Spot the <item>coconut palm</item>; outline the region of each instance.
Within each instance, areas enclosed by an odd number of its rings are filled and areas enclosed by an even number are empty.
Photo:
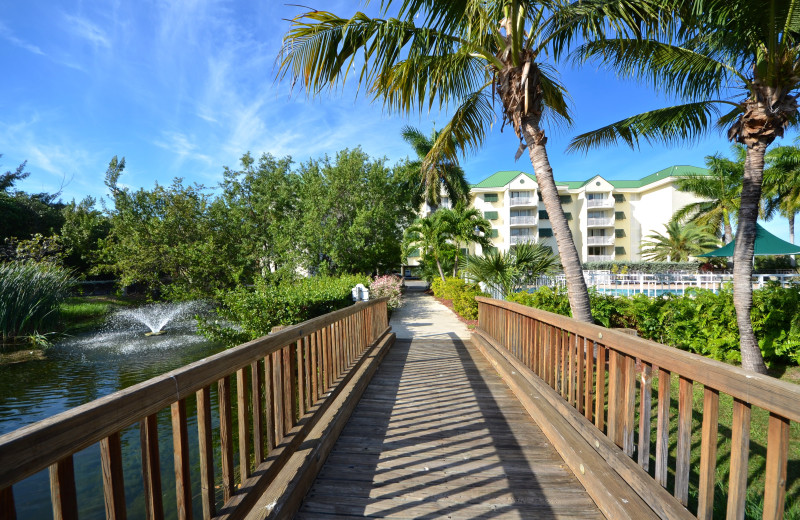
[[[800,18],[795,0],[708,0],[689,3],[674,0],[664,3],[665,7],[674,7],[676,16],[682,17],[683,24],[680,30],[671,29],[661,38],[599,38],[582,45],[576,54],[584,59],[595,59],[625,77],[639,79],[678,98],[683,103],[630,117],[575,138],[570,148],[580,150],[621,141],[633,147],[641,140],[671,143],[698,138],[713,127],[726,128],[729,140],[745,145],[746,155],[734,255],[734,302],[739,330],[743,367],[763,373],[767,372],[753,331],[750,315],[752,304],[752,262],[761,194],[765,155],[768,146],[798,120],[797,90],[800,85]]]
[[[800,210],[800,148],[793,146],[780,146],[769,151],[766,156],[766,162],[768,166],[764,173],[764,187],[766,196],[765,213],[768,220],[777,211],[787,219],[789,224],[790,240],[794,245],[794,232],[795,216]],[[791,258],[792,266],[796,266],[796,261],[793,254]]]
[[[566,125],[572,122],[567,101],[568,95],[548,58],[551,43],[567,34],[588,33],[600,26],[592,16],[576,16],[559,25],[550,22],[561,1],[532,2],[523,0],[403,0],[399,2],[384,0],[380,5],[385,9],[400,2],[399,17],[387,19],[371,18],[360,12],[346,19],[324,11],[309,11],[294,18],[284,41],[278,75],[299,83],[310,93],[336,88],[351,74],[367,92],[382,100],[389,110],[407,113],[454,107],[452,118],[443,128],[423,162],[423,170],[444,159],[454,161],[460,153],[478,150],[497,117],[494,101],[498,100],[502,122],[511,126],[519,140],[518,157],[527,150],[536,175],[541,195],[553,229],[566,277],[573,316],[581,321],[592,322],[590,303],[579,256],[559,199],[547,151],[544,123]],[[637,9],[650,2],[624,1],[595,3],[606,9],[601,14],[626,13],[626,8]],[[423,17],[419,26],[414,20],[418,12]]]
[[[444,250],[448,241],[451,237],[448,224],[441,217],[441,212],[436,212],[424,218],[417,219],[404,231],[403,250],[407,251],[415,248],[419,250],[423,258],[429,259],[433,259],[437,267],[441,279],[444,280],[445,276],[442,264]]]
[[[550,248],[538,243],[523,243],[516,246],[509,251],[501,252],[495,250],[485,253],[481,256],[468,256],[462,263],[462,267],[468,279],[485,284],[493,293],[499,293],[502,297],[518,290],[532,279],[543,274],[550,273],[557,264],[557,259]]]
[[[456,247],[453,271],[453,276],[457,275],[459,256],[462,246],[468,248],[470,244],[477,244],[484,248],[491,247],[491,240],[487,237],[492,227],[490,222],[482,216],[481,212],[475,208],[467,206],[463,203],[459,203],[452,209],[439,210],[438,215],[446,224],[451,239]]]
[[[418,177],[413,185],[415,191],[412,198],[412,205],[417,208],[426,202],[434,212],[441,202],[441,188],[443,188],[454,205],[460,202],[465,203],[469,202],[469,186],[465,178],[463,169],[455,162],[444,158],[433,164],[429,164],[424,161],[442,131],[434,130],[430,136],[424,135],[419,129],[406,125],[402,130],[402,138],[413,147],[419,159],[409,165]]]
[[[692,222],[682,224],[674,219],[666,225],[665,234],[656,232],[647,236],[642,242],[642,257],[648,260],[672,262],[683,262],[688,261],[690,257],[695,257],[719,247],[719,242],[712,232],[707,227],[703,227]]]
[[[674,214],[673,218],[679,221],[691,220],[700,226],[717,230],[722,229],[725,242],[729,244],[733,239],[731,221],[736,218],[738,213],[744,170],[744,150],[742,146],[737,146],[733,149],[740,160],[733,160],[725,158],[718,154],[711,156],[706,156],[706,165],[711,175],[695,175],[682,178],[677,181],[676,186],[679,190],[690,192],[702,200],[683,207]]]

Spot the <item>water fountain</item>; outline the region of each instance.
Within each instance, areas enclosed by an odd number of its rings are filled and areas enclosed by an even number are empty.
[[[198,308],[198,302],[184,302],[175,304],[160,303],[156,303],[135,308],[119,311],[113,316],[117,319],[126,320],[134,324],[138,323],[147,327],[150,332],[145,332],[145,336],[155,336],[163,334],[166,332],[164,328],[170,321],[190,315]]]

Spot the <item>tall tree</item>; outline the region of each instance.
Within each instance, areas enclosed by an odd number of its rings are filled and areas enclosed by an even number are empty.
[[[439,210],[439,216],[444,222],[449,230],[449,234],[456,248],[452,275],[456,277],[459,266],[459,256],[462,246],[468,247],[472,244],[479,244],[483,249],[492,246],[488,234],[492,227],[490,222],[482,216],[481,212],[475,208],[466,206],[462,201],[451,209]]]
[[[570,147],[584,150],[590,147],[620,141],[635,146],[641,139],[668,143],[696,139],[710,129],[715,121],[718,127],[727,128],[728,139],[746,146],[746,156],[734,256],[734,303],[737,315],[743,367],[765,374],[766,369],[751,322],[753,256],[766,150],[775,139],[783,135],[785,127],[798,121],[797,91],[800,84],[800,18],[796,0],[703,0],[699,1],[665,0],[662,5],[682,21],[680,30],[671,27],[658,38],[597,38],[583,45],[577,53],[585,59],[593,58],[617,72],[620,76],[638,79],[678,98],[681,104],[629,117],[600,129],[577,137]]]
[[[552,15],[562,3],[557,1],[493,0],[404,0],[400,1],[384,0],[381,6],[386,10],[393,4],[401,4],[397,18],[381,19],[358,13],[349,18],[341,18],[329,12],[313,10],[295,17],[284,40],[278,77],[288,77],[313,94],[340,86],[350,72],[369,93],[382,100],[389,110],[410,113],[433,108],[455,107],[452,118],[443,128],[422,166],[435,164],[444,157],[453,160],[461,153],[478,150],[496,119],[494,100],[498,100],[502,122],[511,126],[519,140],[518,157],[527,150],[537,178],[541,194],[553,228],[567,280],[570,303],[574,317],[582,321],[592,322],[590,303],[578,252],[560,202],[546,148],[547,140],[542,123],[567,125],[572,121],[568,107],[566,90],[557,78],[553,63],[548,61],[550,47],[556,35],[565,40],[564,34],[591,33],[597,29],[597,16],[618,16],[634,19],[627,12],[642,3],[637,1],[593,2],[591,8],[581,3],[580,9],[594,9],[591,16],[575,16],[560,24],[553,23]],[[420,12],[421,24],[416,25],[415,16]],[[624,30],[625,24],[613,26]]]
[[[656,232],[648,236],[642,242],[642,255],[645,259],[655,261],[680,262],[688,261],[690,257],[700,255],[719,247],[719,242],[712,232],[707,228],[691,222],[683,224],[674,219],[666,225],[665,234]]]
[[[538,243],[523,243],[517,245],[509,251],[500,252],[496,250],[485,253],[480,256],[470,256],[463,262],[465,271],[468,278],[474,281],[483,283],[494,292],[500,293],[503,297],[518,290],[526,283],[537,276],[551,272],[558,263],[550,248]]]
[[[780,146],[769,151],[766,156],[767,168],[764,173],[764,185],[766,196],[765,218],[770,219],[776,210],[788,220],[791,243],[795,244],[795,218],[800,209],[800,148],[793,146]],[[796,260],[793,254],[791,260],[792,266],[796,266]]]
[[[676,186],[680,190],[692,193],[702,200],[685,206],[676,212],[673,218],[679,221],[690,220],[702,227],[710,227],[718,232],[722,229],[723,237],[726,243],[733,241],[733,235],[731,222],[736,219],[738,214],[744,171],[744,148],[740,146],[735,146],[734,150],[738,160],[727,159],[718,154],[711,156],[706,156],[706,166],[710,171],[710,175],[695,175],[682,178],[677,181]]]
[[[447,242],[451,237],[448,224],[441,218],[442,212],[435,212],[423,218],[415,220],[412,225],[407,228],[404,233],[404,251],[414,247],[419,250],[421,255],[424,260],[433,260],[437,267],[441,280],[445,279],[444,269],[442,267],[443,255]]]
[[[402,138],[411,145],[417,155],[417,160],[409,164],[417,177],[413,186],[413,205],[418,208],[425,202],[435,211],[441,202],[442,187],[448,195],[453,206],[459,203],[468,203],[470,190],[465,178],[463,170],[458,163],[446,158],[442,158],[434,163],[426,162],[425,159],[442,132],[433,130],[430,137],[423,134],[419,129],[406,125],[402,130]]]

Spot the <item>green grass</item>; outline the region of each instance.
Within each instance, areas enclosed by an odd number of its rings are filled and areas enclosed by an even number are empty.
[[[87,297],[70,297],[60,305],[60,321],[63,331],[69,333],[75,333],[90,330],[103,325],[108,315],[121,307],[136,305],[136,300],[111,296],[89,296]]]
[[[753,407],[751,415],[750,442],[750,453],[748,468],[748,493],[746,499],[746,518],[761,518],[763,500],[769,413],[765,410]],[[714,518],[725,518],[730,459],[733,398],[721,393],[719,401],[719,417],[716,478],[718,484],[714,501]],[[785,518],[789,520],[800,520],[800,424],[792,422],[790,426],[790,442],[788,459],[786,505]],[[696,383],[693,388],[692,437],[690,484],[690,510],[696,513],[697,507],[703,411],[703,386]],[[667,489],[671,492],[674,488],[674,471],[677,442],[678,377],[674,374],[671,382],[670,443],[669,480]],[[651,447],[650,474],[654,476],[657,409],[658,376],[653,377],[653,402],[651,410]],[[791,367],[782,371],[781,379],[795,383],[800,372],[797,367]]]

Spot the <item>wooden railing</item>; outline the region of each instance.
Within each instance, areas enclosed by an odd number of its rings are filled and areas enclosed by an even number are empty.
[[[687,513],[703,519],[712,518],[716,489],[720,486],[717,473],[718,448],[722,439],[730,444],[730,470],[727,476],[727,518],[744,518],[748,476],[752,407],[758,407],[769,413],[763,490],[758,490],[763,497],[763,518],[782,519],[785,506],[790,423],[800,421],[800,390],[798,386],[617,331],[576,321],[570,318],[508,302],[478,297],[479,307],[478,335],[503,350],[519,371],[531,370],[556,398],[560,413],[659,516],[673,518],[685,513],[663,508],[664,493],[671,480],[671,493],[685,508],[690,505],[690,473],[697,490],[697,506]],[[690,468],[693,411],[701,417],[700,442],[700,467]],[[729,433],[720,431],[720,395],[732,397],[732,425]],[[693,409],[693,387],[702,391],[702,404]],[[671,389],[677,381],[677,407],[672,406]],[[653,402],[654,378],[657,379],[656,406]],[[655,427],[655,446],[651,444],[652,423]],[[671,420],[677,422],[677,428],[671,432]],[[620,450],[627,456],[614,458]]]
[[[126,518],[125,481],[139,476],[123,474],[121,431],[139,423],[143,489],[147,519],[164,518],[156,413],[167,408],[171,411],[172,436],[177,518],[192,518],[192,484],[200,486],[203,517],[240,517],[246,513],[296,452],[372,346],[388,337],[386,298],[358,304],[290,327],[194,363],[0,437],[0,519],[16,519],[13,484],[49,467],[53,518],[78,518],[78,505],[73,455],[93,444],[100,443],[104,503],[107,518]],[[191,399],[196,410],[197,446],[190,446],[187,424],[187,401]],[[215,386],[219,409],[214,422],[219,422],[218,441],[212,429],[211,388]],[[222,506],[219,510],[214,489],[222,487]],[[190,468],[190,451],[195,462],[199,456],[199,472]],[[234,454],[234,442],[238,442],[238,466]]]

